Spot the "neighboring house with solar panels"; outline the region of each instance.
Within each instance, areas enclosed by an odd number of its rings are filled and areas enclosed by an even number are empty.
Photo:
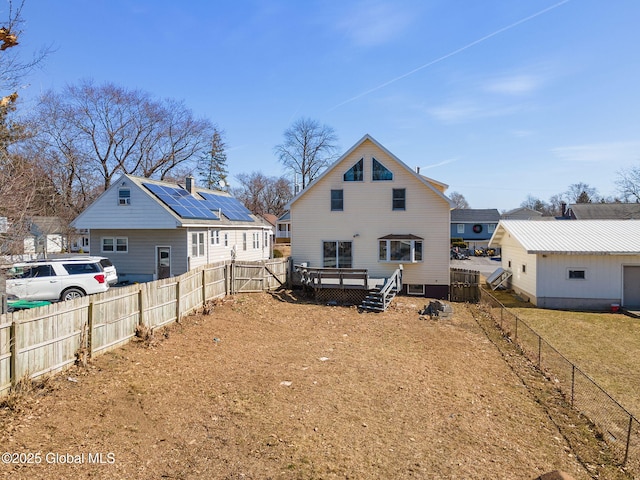
[[[448,298],[450,278],[450,211],[453,205],[445,195],[446,185],[421,175],[409,167],[369,135],[366,135],[289,202],[290,219],[291,253],[294,264],[306,263],[308,267],[330,267],[367,269],[369,277],[388,278],[402,265],[403,293],[436,298]]]
[[[255,261],[269,258],[271,249],[270,227],[255,216],[236,199],[225,192],[197,188],[192,177],[187,177],[184,185],[128,175],[123,175],[71,223],[74,227],[89,230],[92,254],[108,257],[116,267],[121,281],[142,282],[179,275],[197,267],[216,262],[236,260]]]

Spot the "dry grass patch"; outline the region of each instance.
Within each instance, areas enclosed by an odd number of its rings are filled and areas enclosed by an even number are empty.
[[[555,401],[542,375],[516,355],[495,346],[502,338],[490,339],[472,315],[472,307],[454,304],[454,314],[448,319],[419,319],[424,300],[398,297],[386,313],[361,315],[355,308],[331,307],[306,302],[293,291],[277,295],[259,294],[235,296],[212,308],[211,315],[195,315],[170,328],[158,343],[136,342],[92,360],[87,368],[74,371],[77,382],[66,381],[67,374],[54,378],[55,391],[18,411],[0,410],[0,442],[9,452],[114,453],[114,465],[0,465],[0,476],[15,479],[83,478],[270,479],[328,479],[337,478],[532,479],[550,470],[566,470],[578,480],[593,478],[628,479],[632,477],[597,453],[603,449],[559,401]],[[592,445],[596,456],[583,454],[579,445]],[[566,428],[553,419],[567,418]]]
[[[620,314],[561,311],[533,308],[511,308],[510,310],[585,373],[593,379],[636,417],[640,419],[640,397],[637,392],[640,381],[640,320]]]

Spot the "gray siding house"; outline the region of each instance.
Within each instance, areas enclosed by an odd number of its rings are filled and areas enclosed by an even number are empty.
[[[120,281],[141,282],[179,275],[197,267],[216,262],[236,260],[255,261],[269,258],[271,249],[270,227],[248,211],[239,201],[225,192],[197,188],[192,177],[188,177],[184,185],[128,175],[123,175],[72,222],[73,227],[89,231],[92,255],[107,256],[117,268]]]
[[[500,219],[500,212],[496,209],[453,209],[451,212],[451,238],[462,238],[468,245],[471,250],[487,247],[489,241]]]

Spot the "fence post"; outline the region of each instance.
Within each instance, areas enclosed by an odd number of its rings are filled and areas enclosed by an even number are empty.
[[[94,306],[94,302],[90,301],[88,306],[87,333],[87,353],[88,357],[92,357],[93,336],[94,320],[95,313]]]
[[[181,296],[180,287],[180,280],[176,280],[176,286],[175,290],[176,300],[176,323],[180,323],[181,316],[180,301]]]
[[[538,335],[538,366],[540,370],[541,368],[541,348],[542,340],[540,335]]]
[[[141,284],[140,287],[138,291],[138,303],[139,317],[138,324],[143,327],[145,320],[145,311],[144,300],[143,287]]]
[[[17,371],[18,361],[17,332],[18,328],[18,324],[16,321],[12,321],[10,328],[10,379],[12,388],[14,388],[18,382],[18,373]]]
[[[572,370],[571,389],[571,404],[573,407],[574,403],[575,381],[575,366],[576,365],[572,364]]]
[[[632,415],[630,415],[629,420],[629,424],[628,428],[626,446],[624,459],[622,463],[623,468],[627,463],[630,446],[630,440],[632,432],[632,427],[633,421],[634,419]]]
[[[202,303],[203,307],[205,305],[207,301],[206,290],[206,278],[207,280],[206,271],[206,266],[202,271]]]

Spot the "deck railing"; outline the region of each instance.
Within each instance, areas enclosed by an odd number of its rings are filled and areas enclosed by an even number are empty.
[[[303,285],[316,289],[330,288],[349,289],[361,289],[368,290],[369,286],[368,269],[334,268],[328,268],[308,267],[304,265],[294,265],[294,271],[299,274]]]

